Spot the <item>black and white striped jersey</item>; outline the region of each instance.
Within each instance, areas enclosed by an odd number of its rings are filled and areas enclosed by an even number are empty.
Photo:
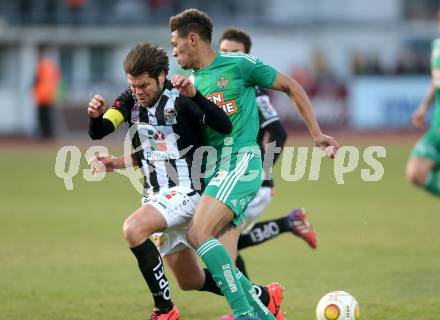
[[[192,99],[179,95],[178,91],[172,87],[171,81],[166,80],[161,97],[153,106],[147,108],[142,106],[129,89],[124,92],[116,99],[114,104],[111,108],[119,110],[130,127],[129,132],[135,156],[145,178],[144,187],[147,192],[157,192],[177,185],[190,187],[195,190],[191,177],[194,151],[202,144],[202,129],[204,113],[201,109]],[[194,165],[200,166],[199,160]]]
[[[286,140],[286,132],[282,126],[277,112],[271,102],[270,97],[267,91],[259,87],[256,87],[256,100],[258,108],[259,120],[259,130],[257,138],[257,142],[262,150],[262,156],[266,148],[264,140],[267,133],[269,142],[276,142],[276,146],[282,148]],[[279,153],[275,153],[272,165],[263,164],[264,176],[263,174],[264,179],[262,185],[269,187],[273,187],[274,183],[271,177],[271,171],[275,161],[279,158]],[[263,155],[262,159],[264,159]]]
[[[256,99],[258,110],[260,125],[259,124],[260,130],[257,140],[261,145],[262,139],[261,135],[264,130],[269,124],[280,120],[277,112],[273,106],[270,99],[268,92],[260,87],[256,87]]]

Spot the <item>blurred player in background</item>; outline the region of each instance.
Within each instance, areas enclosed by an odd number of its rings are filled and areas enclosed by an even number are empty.
[[[238,250],[257,245],[274,238],[285,232],[290,232],[306,241],[313,250],[317,247],[316,234],[308,221],[304,210],[299,208],[293,209],[288,215],[278,219],[268,220],[257,223],[256,222],[269,204],[275,194],[275,189],[273,180],[271,176],[272,167],[263,167],[263,182],[256,196],[248,205],[243,223],[240,237],[238,241]],[[266,147],[283,149],[287,135],[273,106],[266,90],[256,87],[256,100],[258,109],[260,128],[258,134],[257,141],[263,152]],[[236,52],[240,51],[249,54],[252,44],[251,39],[248,33],[241,29],[235,28],[228,28],[224,30],[219,42],[219,49],[223,52]],[[237,254],[236,264],[240,271],[248,277],[244,261],[241,255]],[[274,154],[273,165],[278,159],[280,152],[271,152]]]
[[[433,121],[430,127],[421,139],[417,143],[414,147],[407,165],[406,172],[407,179],[415,185],[423,188],[436,196],[440,196],[440,39],[435,39],[432,44],[431,55],[431,75],[432,79],[426,95],[412,117],[412,121],[415,126],[422,129],[425,128],[425,115],[435,100],[435,108]],[[440,10],[438,10],[438,27],[440,31]]]
[[[40,137],[44,139],[50,139],[54,138],[53,114],[53,110],[58,91],[61,71],[59,67],[51,55],[52,53],[48,47],[44,47],[40,49],[39,56],[37,63],[35,78],[33,89],[34,100],[37,105],[37,111]]]
[[[238,239],[240,231],[237,227],[244,217],[247,206],[255,196],[261,185],[262,162],[259,148],[256,140],[259,128],[258,111],[256,104],[255,86],[275,89],[285,92],[298,108],[307,125],[316,145],[323,147],[333,146],[331,153],[334,157],[338,144],[334,139],[322,133],[317,122],[307,95],[297,82],[255,58],[240,52],[232,53],[216,53],[211,46],[213,23],[207,14],[196,9],[190,9],[170,18],[171,40],[173,55],[183,69],[194,69],[193,78],[195,86],[204,95],[211,98],[220,107],[225,109],[233,124],[233,130],[228,139],[221,137],[209,130],[204,130],[207,138],[206,143],[218,151],[216,162],[207,164],[208,169],[215,169],[215,174],[207,179],[207,185],[188,228],[188,239],[208,268],[234,313],[234,318],[259,319],[274,319],[267,310],[263,309],[249,280],[239,271],[235,269],[234,263],[236,256]],[[172,83],[181,93],[192,83],[186,78],[182,77]],[[227,247],[222,244],[217,239],[221,234],[228,243]],[[221,153],[225,145],[231,151],[226,155]]]

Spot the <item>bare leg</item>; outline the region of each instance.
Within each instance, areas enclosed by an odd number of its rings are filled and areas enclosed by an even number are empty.
[[[435,162],[429,159],[417,157],[418,158],[412,158],[408,161],[406,169],[406,174],[407,180],[418,186],[423,187],[429,174],[435,167]]]

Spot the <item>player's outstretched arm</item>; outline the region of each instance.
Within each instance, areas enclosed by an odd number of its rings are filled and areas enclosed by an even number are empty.
[[[112,172],[118,169],[123,169],[127,167],[137,165],[137,162],[133,156],[134,155],[115,157],[111,155],[101,154],[97,154],[88,160],[88,164],[93,174],[101,172]]]
[[[435,91],[435,87],[433,82],[432,80],[425,95],[423,99],[420,104],[416,110],[412,115],[412,122],[415,127],[422,129],[425,127],[425,117],[427,112],[434,101]]]
[[[271,88],[286,93],[291,101],[296,107],[304,120],[313,139],[316,145],[323,148],[332,147],[329,151],[331,157],[334,157],[339,145],[335,139],[329,136],[323,134],[318,123],[310,101],[307,95],[301,86],[292,78],[280,72],[278,72],[276,79]]]

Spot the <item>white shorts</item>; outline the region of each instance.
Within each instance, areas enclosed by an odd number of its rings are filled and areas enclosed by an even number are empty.
[[[179,251],[187,247],[191,247],[186,239],[187,226],[193,215],[198,202],[201,196],[189,187],[176,186],[142,198],[142,205],[149,204],[156,208],[164,218],[167,224],[167,229],[163,232],[153,234],[151,238],[158,248],[159,252],[163,256]]]
[[[270,203],[272,199],[272,194],[271,196],[272,188],[263,186],[259,190],[256,195],[251,201],[248,206],[245,212],[245,216],[242,223],[241,228],[241,234],[245,234],[249,233],[261,215]]]

